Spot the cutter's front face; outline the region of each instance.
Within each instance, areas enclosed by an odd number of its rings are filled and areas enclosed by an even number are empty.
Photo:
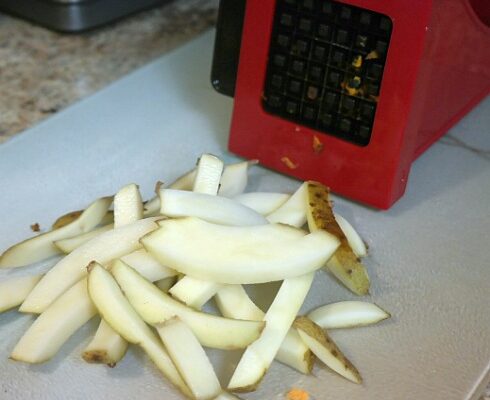
[[[247,0],[229,146],[232,151],[247,157],[256,158],[264,165],[302,179],[315,179],[325,183],[338,193],[380,208],[387,208],[403,194],[412,158],[415,132],[411,133],[410,114],[418,68],[422,55],[426,24],[429,17],[428,7],[414,5],[411,1],[394,2],[386,0],[373,1],[351,0],[345,2],[305,0],[280,0],[268,2]]]
[[[389,17],[376,12],[349,5],[328,1],[317,4],[312,0],[304,1],[300,3],[293,0],[277,1],[270,43],[263,101],[263,108],[271,114],[328,135],[332,135],[360,146],[365,146],[370,142],[393,24]]]

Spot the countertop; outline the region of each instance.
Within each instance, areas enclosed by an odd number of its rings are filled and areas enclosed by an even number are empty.
[[[129,17],[109,26],[90,32],[74,35],[60,34],[0,13],[0,143],[4,142],[14,135],[59,111],[78,100],[91,94],[117,79],[196,36],[214,24],[216,19],[217,0],[179,0]]]
[[[74,102],[95,92],[108,84],[196,36],[214,24],[216,19],[217,0],[180,0],[132,16],[107,27],[79,35],[69,35],[52,32],[40,27],[0,13],[0,144],[5,141],[42,120],[58,112]],[[490,385],[482,399],[490,400]]]

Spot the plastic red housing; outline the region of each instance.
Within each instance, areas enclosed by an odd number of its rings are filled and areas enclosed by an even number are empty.
[[[417,157],[490,92],[490,28],[489,24],[490,6],[489,0],[429,0],[423,1],[401,0],[346,0],[342,2],[389,16],[393,23],[393,27],[371,139],[368,145],[363,147],[266,113],[261,105],[276,1],[247,0],[229,145],[231,151],[248,158],[257,158],[262,165],[303,180],[317,180],[327,185],[338,194],[381,209],[387,209],[403,195],[412,162]],[[319,151],[318,143],[314,146],[314,137],[320,139],[323,150]]]

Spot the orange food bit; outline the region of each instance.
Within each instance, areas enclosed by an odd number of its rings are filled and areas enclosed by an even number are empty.
[[[281,158],[281,162],[286,165],[289,169],[296,169],[298,166],[298,164],[293,162],[289,157],[285,156]]]
[[[312,144],[314,152],[317,154],[321,153],[323,150],[324,149],[324,145],[316,135],[314,135],[313,138],[313,144]]]
[[[374,50],[369,53],[368,54],[365,59],[367,60],[378,59],[379,57],[378,53]]]
[[[309,393],[301,389],[295,388],[294,388],[290,390],[287,395],[287,400],[309,400],[310,398]]]

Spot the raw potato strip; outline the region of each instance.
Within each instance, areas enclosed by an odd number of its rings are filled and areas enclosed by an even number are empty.
[[[92,314],[86,312],[91,302],[87,291],[83,289],[83,283],[79,282],[63,294],[45,311],[39,317],[35,327],[33,324],[34,333],[30,333],[30,352],[33,354],[48,354],[42,353],[44,344],[52,341],[56,342],[56,346],[48,349],[51,353],[45,356],[46,358],[37,362],[42,362],[53,356],[70,336],[81,326],[90,319]],[[158,277],[167,275],[160,273],[161,267],[157,265],[157,269],[148,268],[148,264],[142,267],[143,264],[137,262],[133,264],[136,270],[140,273],[147,279],[161,279]],[[112,363],[108,357],[116,357],[115,355],[98,353],[94,353],[85,356],[91,362],[104,362],[110,364]],[[112,353],[122,352],[121,345],[117,345],[118,340],[114,339],[115,343],[115,347]],[[42,331],[42,337],[35,336],[38,331]],[[59,327],[59,330],[52,330],[51,326]],[[85,277],[82,281],[86,281]]]
[[[219,286],[219,284],[209,281],[205,281],[187,276],[183,276],[170,291],[171,295],[194,309],[199,310],[214,294]],[[223,163],[218,162],[213,155],[210,159],[202,158],[199,161],[196,175],[193,187],[194,194],[203,195],[209,195],[216,197],[223,174]],[[199,169],[210,168],[206,177],[204,173],[199,173]],[[210,207],[203,206],[201,212]],[[167,204],[163,203],[162,210]],[[216,211],[220,211],[219,207]]]
[[[304,182],[286,202],[273,212],[267,216],[268,221],[272,223],[281,223],[291,225],[300,228],[305,224],[307,219],[306,214],[307,188],[307,182]]]
[[[263,320],[265,314],[254,303],[249,297],[244,288],[240,285],[222,285],[216,294],[215,299],[217,306],[223,316],[230,318],[254,320]],[[276,360],[297,370],[305,374],[311,373],[314,362],[314,357],[308,347],[304,344],[296,330],[291,328],[288,332],[279,349],[276,355]]]
[[[267,215],[273,212],[283,205],[292,195],[287,194],[267,192],[248,192],[234,197],[234,200],[254,210],[260,214]]]
[[[355,367],[343,354],[326,332],[307,317],[298,317],[293,325],[298,331],[302,339],[317,357],[330,368],[339,374],[352,382],[360,384],[362,379],[358,371]]]
[[[212,365],[204,350],[196,337],[187,325],[177,318],[173,318],[161,324],[157,325],[157,330],[164,344],[166,349],[184,380],[191,391],[196,400],[209,400],[214,398],[222,392],[221,387]]]
[[[54,242],[54,244],[59,250],[65,254],[69,254],[78,247],[97,236],[112,229],[113,229],[113,224],[109,224],[80,235],[75,236],[70,238],[59,240]]]
[[[339,239],[340,245],[332,257],[328,260],[327,265],[328,269],[349,289],[356,294],[360,295],[364,295],[368,293],[370,284],[368,275],[366,270],[352,250],[344,234],[335,219],[329,198],[329,189],[325,186],[316,182],[307,182],[307,218],[310,231],[314,231],[323,230],[330,233]]]
[[[211,281],[205,281],[196,279],[186,275],[169,290],[172,296],[178,299],[187,305],[197,310],[201,309],[204,304],[213,297],[221,286],[221,285]]]
[[[12,359],[29,363],[39,363],[44,362],[53,357],[70,336],[88,321],[98,313],[88,295],[87,288],[87,280],[84,278],[66,291],[41,314],[37,318],[25,333],[16,345],[11,354]]]
[[[76,210],[78,211],[73,211],[63,215],[57,218],[55,222],[52,225],[52,230],[60,228],[67,225],[72,222],[82,214],[85,210]],[[100,226],[110,224],[113,222],[113,211],[109,209],[99,223]]]
[[[156,196],[144,203],[144,207],[143,212],[145,217],[149,217],[158,215],[160,210],[160,200],[158,195],[156,195]]]
[[[149,282],[127,265],[120,261],[116,261],[112,267],[112,273],[131,304],[141,317],[148,323],[154,325],[165,321],[176,316],[188,325],[204,346],[223,349],[232,349],[243,348],[258,338],[264,326],[264,322],[229,319],[196,311],[173,299]]]
[[[154,281],[155,286],[159,288],[161,290],[166,293],[174,286],[178,278],[175,276],[172,277],[164,278],[155,282]]]
[[[232,198],[244,192],[248,181],[248,167],[258,164],[258,160],[250,160],[227,165],[224,170],[221,177],[220,185],[218,193],[220,196]]]
[[[101,320],[95,335],[82,353],[82,357],[86,362],[93,363],[105,364],[113,368],[124,356],[128,347],[128,342],[124,339],[108,325],[104,319]]]
[[[150,358],[167,378],[188,397],[191,397],[191,393],[163,346],[151,329],[145,324],[131,306],[112,276],[99,264],[94,262],[89,265],[88,284],[88,290],[90,297],[102,318],[128,342],[141,346]]]
[[[207,166],[205,160],[201,159],[199,164],[198,169],[207,167],[215,169],[214,174],[208,172],[208,180],[204,182],[199,182],[203,175],[198,173],[195,181],[194,192],[202,192],[196,193],[169,191],[160,191],[162,206],[162,214],[174,216],[196,216],[212,222],[228,225],[259,225],[269,223],[261,215],[246,207],[230,199],[216,196],[217,186],[220,182],[226,196],[243,191],[247,182],[248,161],[229,166],[221,176],[220,172],[220,164],[211,159],[211,165]],[[193,308],[200,309],[217,291],[219,284],[211,281],[206,281],[187,276],[177,283],[170,291],[173,296]],[[171,193],[178,194],[172,201]],[[174,214],[179,208],[181,213]],[[168,214],[169,209],[172,213]],[[214,176],[214,180],[210,179]]]
[[[236,368],[228,386],[228,390],[239,392],[247,392],[255,390],[267,371],[281,345],[297,314],[310,288],[315,273],[310,273],[299,277],[285,279],[264,318],[266,325],[259,339],[249,345],[243,354]]]
[[[55,241],[78,235],[89,231],[98,225],[103,218],[112,203],[113,197],[104,197],[93,202],[87,209],[83,211],[79,217],[72,222],[60,228],[35,236],[19,243],[6,250],[0,257],[0,268],[19,267],[43,260],[59,254],[59,250],[53,243]]]
[[[170,268],[163,266],[152,256],[144,249],[140,249],[119,258],[127,264],[136,270],[148,280],[152,282],[171,277],[176,276],[177,272]]]
[[[260,283],[278,280],[301,275],[321,268],[337,248],[340,242],[333,236],[321,230],[304,236],[304,231],[285,225],[273,224],[249,227],[233,227],[213,224],[194,218],[183,218],[175,220],[164,220],[159,222],[160,229],[144,237],[141,241],[145,248],[163,264],[194,278],[222,283],[240,284],[245,283]]]
[[[41,279],[42,275],[33,275],[31,276],[27,276],[11,278],[4,281],[0,282],[0,313],[16,307],[20,305],[38,282]]]
[[[169,188],[173,189],[182,190],[192,190],[194,183],[197,171],[196,168],[194,168],[178,178],[178,179],[171,184],[170,183]]]
[[[85,361],[95,363],[102,363],[113,367],[123,358],[127,350],[128,343],[102,319],[94,336],[81,355]],[[143,217],[143,203],[137,184],[129,184],[120,189],[116,194],[114,198],[114,228],[119,228],[135,222],[139,220]]]
[[[224,392],[222,393],[213,399],[214,400],[239,400],[241,399],[233,394],[226,392]]]
[[[363,326],[374,324],[392,316],[375,304],[366,302],[356,301],[343,301],[322,306],[309,313],[308,316],[311,320],[324,329],[345,328]]]
[[[193,192],[205,194],[215,195],[218,191],[221,176],[223,172],[224,164],[219,158],[210,154],[203,154],[198,161],[197,170],[193,188]],[[165,207],[163,203],[161,207]]]
[[[102,234],[79,247],[58,262],[39,282],[28,296],[19,309],[22,312],[41,313],[57,298],[67,289],[86,275],[86,265],[93,260],[97,260],[100,263],[106,263],[116,258],[129,253],[141,247],[139,240],[142,236],[154,230],[157,226],[156,222],[158,217],[141,220],[133,224],[109,231]]]
[[[135,222],[143,218],[143,205],[141,196],[137,184],[129,184],[120,189],[114,198],[114,227],[119,228]]]
[[[51,227],[52,230],[58,229],[71,223],[77,219],[83,212],[83,210],[75,210],[77,211],[72,211],[65,214],[57,218],[53,223]]]
[[[225,225],[243,226],[267,224],[268,222],[264,217],[253,210],[229,198],[206,194],[189,192],[170,189],[160,189],[161,210],[161,214],[168,217],[197,217],[210,222]]]
[[[357,257],[365,257],[367,254],[367,249],[366,245],[360,236],[350,223],[343,217],[337,213],[334,213],[335,219],[344,234],[345,235],[350,246]]]
[[[192,191],[197,171],[195,168],[181,176],[167,187],[171,189]],[[237,193],[243,185],[243,178],[241,178],[240,185],[227,178],[220,184],[220,192],[227,193]],[[158,196],[154,197],[145,204],[145,217],[153,216],[153,214],[157,214],[160,209],[160,200]],[[233,171],[241,171],[241,168],[237,168],[238,166],[242,166],[243,163],[247,163],[247,167],[255,164],[254,160],[246,162],[239,162],[240,163],[226,165],[223,170],[223,175],[230,176],[236,176],[236,172]],[[232,169],[232,173],[226,172]],[[228,198],[233,196],[224,196]]]
[[[164,183],[160,181],[156,181],[155,187],[154,191],[156,195],[151,199],[143,203],[143,215],[145,218],[159,215],[160,211],[160,201],[159,194],[158,194],[160,190],[164,185]]]

